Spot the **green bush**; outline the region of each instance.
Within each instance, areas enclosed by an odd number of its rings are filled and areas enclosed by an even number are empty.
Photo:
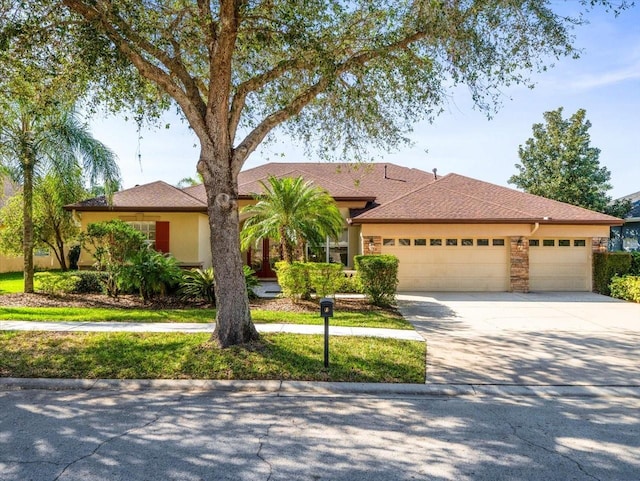
[[[347,275],[345,274],[337,281],[336,290],[337,293],[345,293],[354,294],[352,293],[363,294],[362,288],[359,277],[357,275]]]
[[[80,257],[81,251],[81,245],[75,245],[69,249],[67,256],[69,263],[69,270],[78,270],[78,261]]]
[[[125,265],[119,277],[120,287],[125,290],[132,289],[139,292],[140,296],[145,302],[158,295],[164,296],[171,287],[177,285],[182,277],[182,271],[178,265],[177,261],[171,255],[165,255],[154,250],[149,247],[144,247],[133,255],[129,264]]]
[[[390,255],[359,255],[354,258],[356,268],[362,287],[363,293],[366,294],[371,303],[377,306],[387,306],[392,305],[395,301],[395,295],[397,290],[398,278],[398,266],[399,262],[397,257]]]
[[[611,281],[614,276],[624,276],[631,270],[631,255],[626,252],[603,252],[603,253],[593,253],[593,273],[594,291],[604,295],[610,295],[610,287]]]
[[[255,274],[255,271],[248,266],[244,264],[243,269],[247,291],[247,294],[250,299],[254,299],[258,297],[254,290],[259,284],[259,280]]]
[[[285,297],[295,300],[304,299],[309,299],[311,294],[311,282],[309,276],[309,271],[306,267],[305,263],[299,262],[289,263],[285,261],[276,262],[275,268],[278,282]]]
[[[193,269],[187,272],[183,273],[178,292],[178,294],[182,300],[203,300],[215,306],[215,292],[214,271],[212,267],[205,269]]]
[[[640,276],[640,252],[638,251],[633,251],[635,252],[631,252],[631,266],[629,271],[629,275],[630,274],[637,276]]]
[[[73,273],[57,272],[40,272],[35,274],[34,278],[36,283],[37,291],[52,295],[59,295],[71,293],[75,291],[76,287],[80,280],[80,278]]]
[[[73,292],[81,294],[87,294],[94,293],[98,294],[103,293],[106,275],[106,272],[94,271],[76,271],[72,274],[79,279]]]
[[[334,295],[337,291],[340,280],[343,278],[342,265],[334,263],[305,263],[305,267],[307,268],[311,286],[311,288],[315,293],[317,298],[321,298]]]
[[[634,276],[626,275],[628,276],[621,277],[615,276],[612,280],[610,286],[610,292],[612,297],[640,303],[640,276]]]

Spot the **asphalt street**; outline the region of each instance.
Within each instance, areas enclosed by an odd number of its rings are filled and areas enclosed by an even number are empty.
[[[322,395],[300,392],[288,395],[270,393],[142,389],[133,391],[96,389],[88,390],[0,390],[0,481],[14,481],[183,480],[315,480],[458,480],[578,480],[637,481],[640,477],[640,397],[504,396],[423,396],[382,394]]]

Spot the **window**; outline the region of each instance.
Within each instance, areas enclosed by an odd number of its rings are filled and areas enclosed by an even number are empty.
[[[489,244],[489,239],[477,239],[476,243],[478,247],[479,246],[488,246]]]
[[[402,238],[398,239],[398,245],[401,246],[410,246],[411,244],[410,239],[406,238]]]
[[[464,246],[473,246],[473,239],[462,239],[461,241],[461,245]]]
[[[414,239],[414,246],[426,246],[426,239],[422,238],[418,239]]]
[[[395,239],[383,239],[383,246],[395,246]]]
[[[430,246],[442,246],[442,239],[430,239]]]
[[[577,239],[579,240],[574,240],[574,244],[573,242],[574,247],[585,247],[586,245],[586,241],[583,239]]]
[[[457,246],[458,244],[458,240],[456,239],[446,239],[446,245],[449,246]]]
[[[531,239],[529,242],[530,247],[538,247],[540,245],[539,240],[540,239]]]
[[[558,241],[558,245],[561,247],[569,247],[571,243],[570,244],[570,240],[562,239]]]
[[[145,239],[145,243],[147,243],[150,247],[155,248],[156,240],[156,221],[137,221],[135,222],[128,222],[134,229],[142,233]]]
[[[547,247],[551,247],[555,246],[555,240],[551,239],[544,239],[543,242],[543,246]]]
[[[504,246],[505,244],[505,243],[504,239],[493,239],[492,241],[492,245],[495,246]]]
[[[50,249],[48,248],[34,248],[33,252],[33,256],[36,257],[45,257],[50,256]]]

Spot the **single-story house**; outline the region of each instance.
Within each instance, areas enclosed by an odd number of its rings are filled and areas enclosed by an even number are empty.
[[[623,224],[621,219],[452,173],[444,176],[388,163],[358,164],[312,163],[269,163],[243,172],[239,176],[239,208],[253,202],[252,194],[261,191],[260,181],[266,181],[271,174],[277,177],[302,177],[325,189],[334,197],[345,219],[344,232],[339,241],[330,241],[320,252],[318,259],[341,263],[352,269],[354,256],[361,254],[393,254],[399,258],[399,289],[422,291],[513,291],[520,292],[552,290],[587,291],[592,290],[592,252],[607,249],[610,227]],[[180,189],[163,182],[153,182],[116,193],[110,206],[104,198],[95,198],[69,206],[84,228],[88,223],[118,218],[131,223],[146,234],[157,250],[171,253],[184,265],[211,266],[205,192],[202,185]],[[260,277],[274,277],[272,267],[277,257],[277,246],[267,239],[245,253],[246,262],[255,269]],[[82,252],[80,264],[92,264],[90,253]]]
[[[621,198],[618,200],[630,200],[632,208],[624,220],[624,224],[619,226],[612,226],[611,231],[610,250],[615,251],[640,251],[640,192],[637,192]]]

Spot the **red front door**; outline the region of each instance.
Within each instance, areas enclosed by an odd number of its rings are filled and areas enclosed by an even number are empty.
[[[257,277],[262,279],[267,278],[275,278],[276,274],[273,268],[274,264],[279,260],[278,245],[270,245],[269,239],[264,239],[258,242],[247,252],[247,263],[256,273]]]

